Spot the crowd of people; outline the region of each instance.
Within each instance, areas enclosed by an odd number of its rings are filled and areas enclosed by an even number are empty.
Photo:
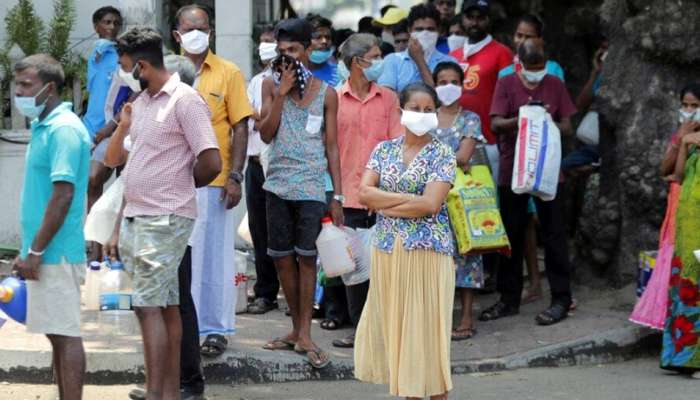
[[[547,56],[542,20],[532,14],[520,17],[510,47],[492,38],[493,20],[489,0],[465,0],[457,13],[456,0],[432,0],[406,10],[386,5],[378,18],[360,19],[357,32],[334,29],[332,21],[319,15],[286,19],[262,28],[257,39],[262,71],[248,82],[236,65],[211,51],[213,25],[207,9],[197,5],[184,6],[176,13],[172,36],[184,55],[164,54],[164,37],[152,27],[135,27],[121,34],[122,15],[114,6],[96,10],[92,21],[99,37],[88,60],[88,108],[81,121],[59,95],[65,80],[60,63],[45,54],[31,55],[14,66],[17,108],[32,121],[22,205],[22,249],[14,267],[28,284],[27,330],[49,337],[61,400],[81,398],[85,358],[80,332],[80,286],[87,260],[121,259],[133,280],[132,303],[143,337],[146,385],[129,393],[132,399],[201,399],[205,390],[201,358],[222,355],[235,328],[236,284],[234,208],[242,199],[244,185],[257,277],[247,312],[260,315],[278,308],[279,288],[283,290],[291,321],[289,333],[266,342],[265,350],[292,350],[304,355],[312,368],[325,368],[332,358],[312,340],[312,319],[320,316],[322,329],[335,330],[351,324],[354,333],[334,340],[333,346],[355,349],[355,376],[362,381],[388,384],[391,395],[412,398],[446,399],[451,388],[450,341],[468,340],[477,333],[475,319],[486,322],[518,314],[521,306],[542,296],[537,257],[537,240],[542,247],[552,301],[534,320],[545,327],[563,321],[572,307],[571,272],[561,197],[548,201],[511,190],[520,106],[542,104],[564,136],[573,133],[572,116],[589,108],[598,89],[605,48],[596,54],[591,79],[575,104],[565,87],[563,67]],[[698,271],[691,232],[694,228],[695,164],[700,137],[700,90],[693,84],[682,92],[682,126],[667,152],[662,171],[684,185],[677,212],[687,218],[681,221],[671,287],[682,287],[673,299],[665,340],[664,365],[685,370],[699,370],[696,317]],[[459,169],[467,173],[474,164],[488,165],[496,185],[500,212],[511,247],[510,258],[499,254],[458,254],[445,202]],[[316,241],[325,215],[337,226],[372,229],[370,278],[349,285],[339,278],[327,278],[318,267]],[[104,244],[84,242],[83,220],[115,170],[124,184],[123,200],[111,239]],[[558,185],[564,185],[564,170],[598,163],[597,146],[583,147],[564,159]],[[473,317],[474,293],[495,278],[499,300]],[[462,307],[459,319],[453,324],[455,289]],[[324,287],[322,308],[314,305],[318,284]],[[530,276],[530,287],[524,290],[523,260]]]

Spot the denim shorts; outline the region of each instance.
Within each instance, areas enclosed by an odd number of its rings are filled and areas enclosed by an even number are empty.
[[[271,257],[276,258],[289,256],[294,254],[311,257],[316,256],[317,252],[315,243],[320,232],[322,219],[326,212],[327,208],[326,204],[318,201],[304,200],[299,201],[285,200],[270,192],[266,192],[268,235],[268,245],[267,254]]]

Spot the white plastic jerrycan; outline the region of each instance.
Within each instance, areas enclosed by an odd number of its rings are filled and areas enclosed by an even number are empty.
[[[321,220],[322,224],[322,228],[316,242],[321,265],[327,277],[336,277],[354,271],[355,265],[353,260],[350,242],[347,233],[334,225],[330,217],[325,217]]]

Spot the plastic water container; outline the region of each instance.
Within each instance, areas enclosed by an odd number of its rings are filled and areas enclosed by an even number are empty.
[[[131,281],[121,262],[117,261],[110,264],[110,270],[106,272],[100,281],[99,292],[99,303],[100,303],[98,320],[100,325],[100,331],[105,334],[117,336],[126,335],[136,335],[139,333],[136,318],[132,310],[132,288]]]
[[[0,310],[16,321],[24,324],[26,320],[27,302],[27,293],[25,281],[14,277],[6,277],[0,284]]]
[[[316,241],[316,244],[321,264],[327,277],[338,277],[355,269],[355,264],[353,260],[351,247],[347,233],[341,229],[333,225],[331,217],[325,217],[321,220],[322,224],[322,229]]]
[[[100,283],[103,275],[100,262],[94,261],[90,262],[90,263],[86,273],[85,284],[85,309],[91,311],[96,311],[100,309]]]

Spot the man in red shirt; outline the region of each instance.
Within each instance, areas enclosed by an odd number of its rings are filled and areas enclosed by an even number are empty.
[[[498,150],[496,144],[496,138],[489,125],[489,111],[498,77],[499,71],[512,63],[513,57],[512,52],[504,45],[494,40],[489,33],[491,23],[490,16],[490,5],[488,0],[465,0],[462,9],[462,24],[467,34],[468,39],[463,48],[456,49],[450,55],[458,60],[464,71],[463,93],[460,99],[460,103],[464,109],[477,113],[482,121],[482,131],[488,142],[486,148],[494,179],[497,180],[498,168]]]
[[[512,247],[512,257],[501,262],[497,278],[497,285],[501,298],[496,304],[486,309],[480,316],[481,321],[493,320],[519,313],[523,284],[523,253],[525,229],[528,216],[527,206],[530,194],[515,194],[511,189],[511,183],[517,135],[519,107],[539,101],[546,109],[564,136],[572,133],[570,117],[576,113],[576,109],[562,81],[545,70],[546,60],[541,39],[528,39],[518,48],[518,55],[522,64],[522,70],[500,79],[497,84],[491,109],[491,126],[497,135],[500,154],[500,167],[498,183],[498,192],[502,219]],[[537,316],[536,320],[539,325],[550,325],[565,319],[572,301],[570,285],[570,266],[565,238],[566,234],[561,198],[557,197],[550,202],[534,198],[542,230],[542,240],[545,250],[545,264],[552,297],[550,307]],[[561,186],[557,192],[561,194]]]

